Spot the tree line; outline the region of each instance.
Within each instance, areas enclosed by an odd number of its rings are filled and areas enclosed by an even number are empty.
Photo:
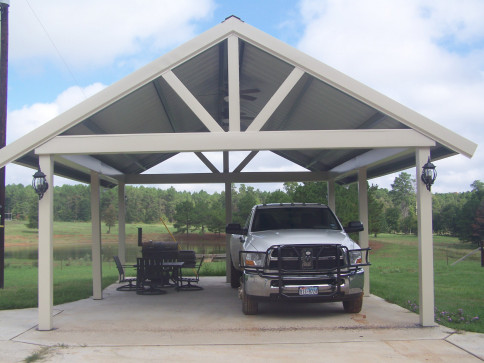
[[[158,223],[162,219],[173,224],[178,233],[203,232],[222,233],[225,226],[225,192],[210,194],[202,190],[197,192],[176,191],[173,187],[164,190],[153,187],[136,186],[126,186],[126,223]],[[417,234],[417,212],[415,183],[410,174],[402,172],[395,178],[390,190],[373,185],[368,185],[369,233],[376,235],[380,233],[394,233]],[[433,230],[436,234],[456,236],[462,240],[478,243],[483,240],[484,206],[484,183],[478,180],[471,184],[472,191],[460,193],[437,193],[433,195]],[[232,186],[233,214],[233,222],[244,223],[252,206],[261,203],[273,203],[310,202],[327,204],[327,182],[308,182],[302,183],[288,182],[283,184],[283,189],[270,192],[258,190],[243,184],[238,187]],[[54,190],[54,221],[90,221],[90,188],[87,184],[56,186]],[[37,228],[38,210],[37,197],[31,186],[16,184],[6,186],[6,200],[5,211],[14,219],[25,220],[30,227]],[[353,220],[358,220],[358,192],[356,183],[348,186],[336,185],[336,213],[343,224]],[[101,190],[101,214],[104,222],[109,229],[116,224],[118,204],[117,188]]]

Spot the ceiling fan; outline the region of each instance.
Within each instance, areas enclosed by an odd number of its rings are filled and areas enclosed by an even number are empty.
[[[257,97],[250,94],[259,93],[260,91],[260,89],[256,88],[252,88],[250,89],[244,89],[240,90],[240,98],[243,99],[250,101],[253,101],[257,99]],[[226,87],[224,90],[225,97],[224,95],[224,101],[227,102],[228,102],[228,91]]]

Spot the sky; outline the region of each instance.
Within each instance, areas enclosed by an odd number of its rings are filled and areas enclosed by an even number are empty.
[[[88,0],[78,1],[52,0],[11,0],[9,11],[9,56],[7,130],[7,143],[11,142],[130,73],[223,21],[227,16],[236,15],[247,23],[283,41],[480,145],[484,141],[484,0],[478,0],[255,0],[235,1],[209,0]],[[439,175],[431,191],[440,193],[469,191],[474,180],[484,181],[484,153],[479,145],[472,159],[459,155],[435,162]],[[180,154],[165,162],[158,172],[207,172],[206,168],[194,154]],[[303,170],[269,153],[260,153],[244,171],[261,171],[264,166],[271,165],[270,170]],[[6,183],[30,184],[34,170],[11,164],[7,168]],[[176,185],[175,189],[194,191],[202,189],[211,192],[224,190],[222,185]],[[368,181],[389,190],[397,173]],[[283,184],[253,184],[256,189],[267,190],[281,189]],[[208,153],[207,157],[218,167],[222,162],[220,153]],[[236,153],[231,160],[234,166],[243,159],[245,153]],[[73,182],[55,177],[56,185]],[[406,171],[415,176],[415,170]]]

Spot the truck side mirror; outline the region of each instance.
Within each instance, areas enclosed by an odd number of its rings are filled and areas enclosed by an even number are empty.
[[[344,229],[346,233],[350,233],[363,231],[364,229],[364,228],[363,224],[359,221],[352,221],[348,223],[348,224]]]
[[[241,235],[245,235],[247,234],[247,230],[244,228],[242,228],[240,224],[236,223],[230,223],[229,225],[228,223],[225,230],[227,234],[234,234]]]

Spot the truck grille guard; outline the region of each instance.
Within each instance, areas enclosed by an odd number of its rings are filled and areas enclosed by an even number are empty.
[[[369,261],[369,252],[372,248],[365,248],[350,250],[345,246],[338,244],[311,244],[307,245],[273,245],[266,252],[252,251],[239,251],[239,257],[240,265],[246,270],[256,272],[261,275],[268,274],[278,278],[279,294],[281,296],[290,297],[283,294],[283,289],[285,282],[290,281],[290,277],[298,276],[298,278],[316,278],[322,275],[332,275],[333,285],[331,296],[338,295],[341,293],[341,281],[343,281],[343,277],[354,274],[361,267],[371,265]]]

